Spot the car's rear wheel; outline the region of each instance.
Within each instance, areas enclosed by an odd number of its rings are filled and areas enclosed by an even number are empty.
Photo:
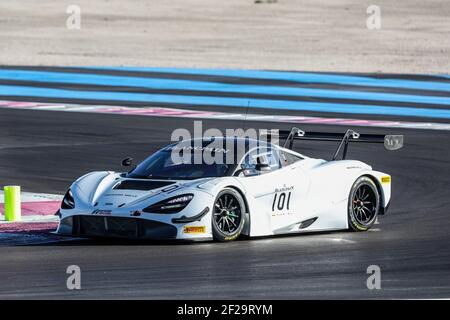
[[[371,178],[364,176],[356,180],[350,192],[348,206],[349,228],[354,231],[366,231],[372,227],[376,220],[378,215],[380,204],[380,196],[377,187]]]
[[[239,237],[244,226],[245,203],[239,192],[231,188],[224,188],[217,196],[214,205],[212,220],[212,231],[214,240],[219,241],[229,241],[234,240]]]

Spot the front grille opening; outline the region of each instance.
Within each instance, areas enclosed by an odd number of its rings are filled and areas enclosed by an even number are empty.
[[[177,235],[177,228],[171,225],[156,221],[152,221],[138,218],[117,217],[105,216],[82,216],[74,216],[73,233],[74,235],[90,237],[116,237],[132,239],[175,239]]]
[[[121,218],[115,217],[109,217],[81,216],[79,229],[80,235],[107,236],[138,237],[139,235],[138,224],[136,219]]]

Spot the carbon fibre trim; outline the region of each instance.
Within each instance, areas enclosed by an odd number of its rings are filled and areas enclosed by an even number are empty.
[[[187,217],[183,216],[179,218],[173,218],[172,221],[174,223],[188,223],[192,222],[199,221],[209,212],[209,207],[204,208],[199,214],[192,217]]]

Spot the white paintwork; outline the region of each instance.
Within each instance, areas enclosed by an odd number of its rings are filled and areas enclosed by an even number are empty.
[[[116,172],[92,172],[76,180],[71,187],[76,205],[74,209],[60,211],[63,218],[73,215],[91,215],[95,209],[104,210],[112,210],[112,215],[120,217],[131,217],[131,213],[172,196],[193,193],[194,198],[185,209],[175,214],[155,214],[143,212],[139,218],[158,221],[174,225],[178,228],[177,239],[212,238],[211,224],[212,218],[211,210],[198,222],[188,223],[189,226],[205,226],[205,234],[185,234],[183,230],[184,224],[172,224],[172,218],[195,216],[206,207],[212,209],[217,194],[226,187],[232,187],[240,191],[244,196],[248,205],[250,220],[247,235],[252,236],[263,236],[276,234],[348,229],[347,213],[348,197],[352,186],[359,177],[365,175],[371,176],[382,188],[382,204],[384,208],[390,201],[390,183],[381,183],[381,177],[389,175],[373,170],[370,166],[360,161],[352,160],[327,161],[320,159],[313,159],[287,149],[278,149],[305,158],[286,167],[257,176],[209,178],[175,182],[179,187],[175,192],[162,192],[164,187],[148,191],[130,190],[112,190],[119,181],[126,180]],[[288,188],[291,193],[289,208],[278,209],[274,202],[275,193],[280,196],[282,188]],[[309,227],[299,230],[299,223],[314,217],[318,219]],[[68,232],[59,228],[58,233]],[[127,203],[121,207],[116,207],[123,203]],[[98,205],[94,208],[96,201]]]

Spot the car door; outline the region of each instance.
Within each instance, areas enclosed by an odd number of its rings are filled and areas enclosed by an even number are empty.
[[[263,214],[270,217],[271,228],[274,233],[282,233],[292,225],[301,222],[302,216],[307,216],[303,209],[303,200],[306,194],[309,181],[308,178],[298,164],[294,163],[287,163],[282,151],[275,148],[270,149],[264,148],[256,148],[248,153],[241,164],[241,168],[244,170],[243,179],[240,179],[248,192],[247,197],[252,197],[253,201],[257,204],[257,208],[262,211],[255,214]],[[263,170],[258,170],[258,164],[263,164]]]

